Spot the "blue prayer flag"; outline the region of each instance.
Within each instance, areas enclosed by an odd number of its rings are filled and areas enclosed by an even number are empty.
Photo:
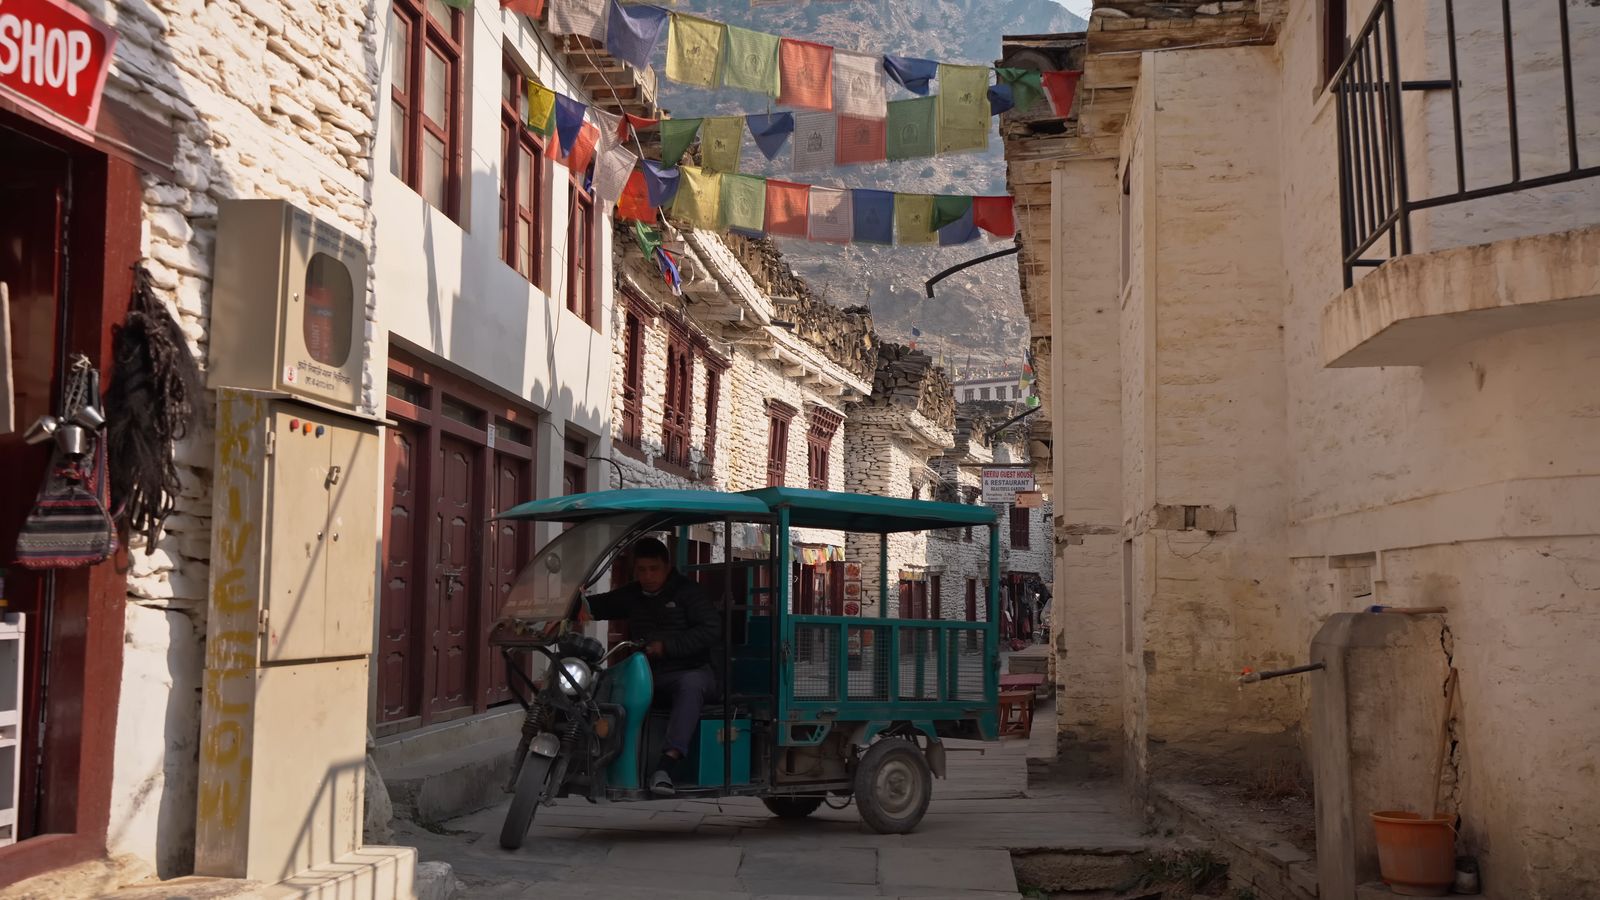
[[[681,173],[677,167],[664,165],[655,160],[641,160],[646,184],[648,205],[654,208],[663,208],[673,200],[679,188]]]
[[[582,128],[588,107],[584,103],[557,93],[556,98],[556,116],[558,136],[562,158],[570,155]]]
[[[639,71],[649,67],[652,56],[670,16],[669,11],[661,7],[644,5],[624,5],[618,0],[610,0],[605,48],[612,56],[628,63]]]
[[[856,189],[852,191],[853,221],[853,242],[888,245],[893,245],[894,217],[894,196],[892,192],[867,189]]]
[[[924,96],[928,95],[930,83],[937,75],[938,65],[937,61],[917,58],[884,56],[884,69],[892,79],[914,93]]]
[[[774,160],[795,128],[794,114],[790,112],[746,115],[746,123],[756,143],[768,160]]]
[[[1012,85],[1005,83],[997,83],[989,87],[988,94],[991,116],[997,116],[1014,108],[1015,104]]]
[[[969,204],[961,218],[942,227],[938,233],[940,246],[948,246],[964,244],[976,240],[980,237],[981,232],[975,223],[973,207]]]

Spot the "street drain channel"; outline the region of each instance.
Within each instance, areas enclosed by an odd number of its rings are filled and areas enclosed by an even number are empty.
[[[1128,896],[1118,891],[1137,879],[1140,871],[1141,853],[1123,851],[1035,849],[1011,851],[1011,859],[1019,891],[1027,898],[1070,898],[1074,900],[1106,900]]]

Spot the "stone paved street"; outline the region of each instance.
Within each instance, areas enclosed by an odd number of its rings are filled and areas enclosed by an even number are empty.
[[[853,806],[839,811],[823,808],[806,821],[779,821],[755,799],[669,801],[601,806],[568,799],[541,810],[522,850],[503,852],[496,843],[506,804],[448,822],[438,834],[406,824],[395,841],[418,845],[422,859],[450,862],[469,898],[611,898],[631,887],[661,898],[788,898],[852,896],[1010,898],[1019,896],[1008,850],[1043,848],[1131,851],[1147,845],[1134,818],[1122,810],[1113,790],[1097,787],[1028,789],[1026,767],[1029,752],[1042,752],[1056,728],[1049,717],[1035,721],[1034,740],[987,744],[951,742],[950,779],[935,782],[935,797],[919,830],[908,836],[882,836],[864,829]]]

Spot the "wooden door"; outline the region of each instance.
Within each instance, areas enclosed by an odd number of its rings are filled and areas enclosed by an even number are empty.
[[[426,469],[421,427],[402,420],[386,431],[385,468],[385,501],[383,582],[379,594],[378,719],[380,723],[400,722],[420,716],[421,665],[416,646],[424,626],[423,605],[418,602],[420,583],[417,561],[426,559],[425,543],[419,548],[419,540],[426,536],[426,527],[419,527],[420,503],[426,489]]]
[[[497,651],[487,647],[488,637],[519,572],[530,558],[530,529],[511,521],[500,520],[489,523],[491,531],[488,564],[490,585],[484,592],[480,615],[480,646],[484,648],[483,703],[491,705],[511,699],[505,667]],[[528,461],[503,453],[496,453],[492,486],[494,514],[508,510],[533,498],[531,465]]]
[[[463,707],[470,711],[469,678],[476,659],[474,635],[475,557],[474,537],[483,518],[477,500],[481,448],[454,435],[440,434],[434,471],[436,475],[430,545],[432,602],[430,612],[432,638],[430,664],[433,671],[431,695],[426,699],[434,718]]]

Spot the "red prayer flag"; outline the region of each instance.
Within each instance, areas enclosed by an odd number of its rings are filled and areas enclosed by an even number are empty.
[[[780,44],[780,94],[778,100],[780,105],[821,110],[831,110],[833,91],[833,47],[819,43],[783,38]]]
[[[548,141],[546,154],[548,158],[565,166],[581,178],[593,161],[599,136],[599,128],[592,123],[584,122],[570,154],[564,158],[560,156],[560,140]]]
[[[764,230],[769,234],[803,238],[807,237],[809,204],[809,185],[769,179],[766,185],[766,197]]]
[[[886,120],[841,115],[837,117],[836,165],[844,165],[882,161],[886,159]]]
[[[636,220],[654,224],[658,218],[657,211],[649,205],[647,187],[643,171],[636,169],[630,176],[615,209],[614,217],[619,220]]]
[[[626,114],[620,126],[617,137],[621,140],[628,140],[630,126],[633,131],[644,131],[658,126],[661,119],[644,117],[631,114]]]
[[[537,20],[543,13],[546,0],[501,0],[501,9],[516,13],[520,13]]]
[[[1078,82],[1082,74],[1082,71],[1049,71],[1042,73],[1043,85],[1055,115],[1064,119],[1069,117],[1072,108]]]
[[[975,196],[973,200],[973,219],[976,226],[994,236],[1003,238],[1014,237],[1016,233],[1016,226],[1014,210],[1014,199],[1009,196]]]

